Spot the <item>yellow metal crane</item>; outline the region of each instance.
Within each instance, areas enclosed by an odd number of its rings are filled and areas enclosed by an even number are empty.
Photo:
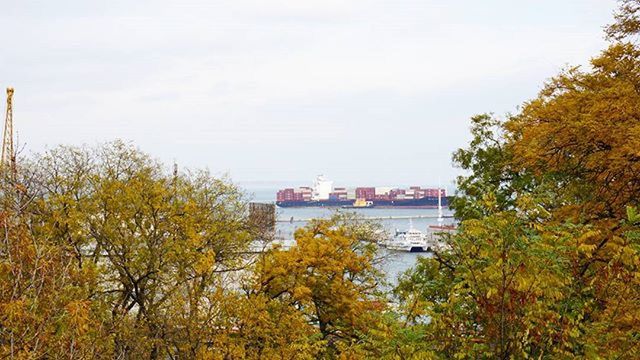
[[[8,170],[10,171],[14,180],[17,171],[16,166],[16,157],[13,138],[13,121],[12,100],[14,89],[10,87],[6,89],[7,95],[7,100],[6,115],[4,127],[2,150],[2,156],[0,160],[0,167],[3,171]]]

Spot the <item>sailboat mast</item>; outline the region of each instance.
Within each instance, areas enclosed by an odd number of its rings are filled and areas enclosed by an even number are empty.
[[[442,191],[440,187],[438,189],[438,217],[437,221],[440,223],[442,223],[444,219],[443,220],[443,215],[441,199]]]

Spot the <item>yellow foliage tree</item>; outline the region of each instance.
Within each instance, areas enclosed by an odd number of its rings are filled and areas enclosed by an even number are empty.
[[[33,359],[66,357],[73,358],[110,358],[111,350],[110,335],[103,322],[102,309],[91,301],[89,284],[95,282],[95,273],[76,267],[74,257],[50,238],[34,236],[31,230],[33,225],[30,217],[23,213],[26,197],[18,193],[18,188],[11,178],[2,178],[0,200],[3,206],[0,212],[0,226],[2,233],[0,244],[0,357],[14,359]]]
[[[332,354],[353,355],[362,354],[364,350],[355,348],[363,344],[364,335],[376,327],[379,322],[375,314],[385,308],[385,304],[378,295],[380,279],[379,274],[373,266],[376,250],[374,239],[376,235],[372,228],[365,226],[349,226],[344,223],[344,218],[337,217],[330,220],[321,220],[313,221],[305,227],[297,230],[295,234],[296,246],[287,251],[274,251],[262,259],[258,264],[256,286],[257,292],[284,303],[293,311],[299,311],[308,323],[316,327],[321,339],[328,344],[325,356]]]

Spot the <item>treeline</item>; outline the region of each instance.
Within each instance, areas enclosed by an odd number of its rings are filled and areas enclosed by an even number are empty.
[[[2,182],[2,211],[0,220],[4,230],[0,250],[0,355],[5,358],[226,359],[301,358],[332,357],[338,354],[362,354],[369,346],[364,336],[384,306],[376,292],[380,277],[372,265],[375,254],[375,227],[343,217],[316,221],[296,233],[297,247],[289,251],[274,250],[261,256],[249,252],[252,241],[268,236],[252,224],[244,194],[228,180],[214,178],[205,172],[171,174],[145,154],[119,141],[95,148],[61,147],[22,162],[18,178],[7,172]]]
[[[315,221],[294,233],[298,245],[287,251],[274,249],[258,256],[250,252],[251,241],[268,236],[249,219],[247,197],[227,179],[214,178],[205,172],[173,173],[131,145],[116,142],[93,148],[62,147],[21,160],[17,178],[7,171],[0,183],[2,237],[0,243],[0,357],[17,359],[58,358],[158,359],[322,359],[581,358],[640,359],[640,123],[640,49],[636,43],[640,27],[640,0],[622,0],[616,23],[606,29],[611,45],[591,61],[590,69],[569,68],[546,83],[538,97],[524,104],[519,112],[502,119],[486,113],[472,118],[472,143],[454,154],[454,162],[469,174],[458,179],[459,191],[451,205],[459,222],[459,231],[447,239],[449,249],[420,260],[388,294],[376,266],[377,226],[349,216]]]

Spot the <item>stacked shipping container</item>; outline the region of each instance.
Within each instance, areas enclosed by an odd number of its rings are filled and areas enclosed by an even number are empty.
[[[348,193],[347,189],[343,187],[341,188],[335,187],[329,196],[329,199],[334,200],[347,200],[348,198]]]
[[[356,199],[360,199],[371,200],[375,199],[375,188],[373,187],[359,187],[355,189],[355,191]]]
[[[434,188],[422,188],[419,186],[412,186],[409,189],[391,188],[359,187],[352,189],[348,189],[344,187],[335,187],[329,194],[329,200],[353,200],[357,199],[370,200],[394,200],[417,199],[428,197],[438,197],[438,191],[442,198],[446,197],[446,190]],[[296,189],[292,188],[281,189],[277,193],[277,202],[288,201],[311,201],[313,189],[309,187],[301,187]]]
[[[276,197],[278,201],[311,201],[312,189],[308,187],[301,187],[297,189],[291,188],[282,189],[278,191]]]

